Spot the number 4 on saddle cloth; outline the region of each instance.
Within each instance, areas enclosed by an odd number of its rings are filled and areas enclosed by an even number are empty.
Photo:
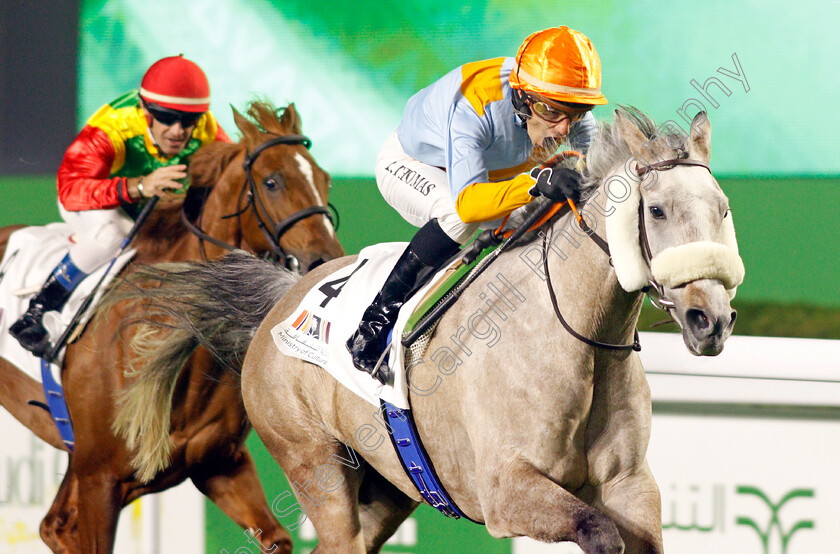
[[[392,380],[384,385],[367,373],[357,370],[344,343],[354,333],[365,310],[381,288],[408,243],[381,243],[363,249],[355,262],[329,275],[311,289],[291,316],[272,329],[272,336],[277,347],[283,353],[319,365],[350,390],[376,407],[383,401],[400,408],[408,408],[408,384],[404,369],[406,354],[415,341],[414,336],[430,330],[426,324],[429,315],[435,311],[434,320],[442,314],[437,310],[443,298],[452,293],[453,286],[462,284],[470,271],[486,257],[490,249],[482,251],[464,263],[461,259],[467,249],[461,251],[458,258],[446,265],[424,286],[419,289],[402,307],[392,333],[393,337],[412,336],[411,340],[390,340],[388,356],[394,375]],[[422,356],[429,332],[419,338],[413,356]]]
[[[393,380],[384,385],[367,373],[356,370],[345,344],[348,337],[355,332],[363,313],[380,289],[406,247],[407,243],[382,243],[363,249],[355,262],[331,274],[312,288],[289,318],[274,327],[271,331],[274,342],[281,352],[321,366],[341,384],[382,411],[383,418],[391,431],[391,440],[407,474],[427,503],[448,517],[458,518],[466,517],[449,497],[436,475],[418,436],[409,404],[407,375],[404,369],[406,350],[400,340],[391,340],[388,364],[392,367]],[[453,284],[460,282],[481,259],[480,255],[470,263],[463,264],[459,259],[443,269],[403,305],[392,333],[392,337],[401,337],[404,329],[413,328],[430,307],[438,305]],[[422,356],[430,332],[416,344],[421,346],[412,353],[414,357]]]
[[[394,341],[390,356],[394,374],[393,382],[384,385],[366,373],[356,369],[345,346],[346,339],[355,332],[364,311],[380,289],[397,260],[406,247],[407,243],[382,243],[363,249],[355,262],[338,270],[313,287],[290,317],[273,328],[272,335],[275,343],[282,353],[320,365],[338,381],[357,395],[379,408],[381,399],[401,408],[408,408],[407,386],[401,366],[402,348],[398,341]],[[405,325],[405,321],[424,294],[428,284],[403,306],[395,327],[395,333]]]
[[[493,231],[485,231],[470,245],[461,251],[456,261],[443,267],[434,278],[402,306],[391,336],[404,338],[390,341],[388,354],[393,380],[384,385],[370,374],[356,370],[345,344],[348,337],[355,332],[363,313],[380,289],[406,247],[406,243],[383,243],[363,249],[355,262],[336,271],[311,288],[300,304],[287,319],[275,326],[271,331],[274,342],[281,352],[321,366],[341,384],[382,411],[394,447],[408,476],[426,502],[448,517],[458,518],[466,517],[450,498],[436,475],[416,429],[408,397],[408,377],[404,369],[407,347],[411,347],[411,361],[421,358],[438,318],[483,269],[502,251],[516,242],[532,225],[538,226],[559,209],[560,205],[548,200],[528,215],[517,230],[504,234],[509,239],[500,245],[501,241]]]
[[[538,227],[564,206],[549,200],[537,203],[515,230],[506,232],[498,239],[495,231],[485,231],[461,251],[452,263],[446,265],[424,286],[419,289],[401,308],[391,335],[403,340],[389,340],[388,364],[392,369],[393,379],[384,385],[369,374],[356,369],[345,346],[347,340],[356,330],[363,313],[378,293],[408,243],[382,243],[362,249],[355,262],[336,271],[311,288],[292,315],[271,330],[274,342],[281,352],[321,366],[339,382],[359,396],[377,407],[383,401],[402,409],[408,409],[408,383],[404,369],[407,347],[413,347],[413,358],[420,357],[433,329],[432,325],[471,282],[500,253],[517,242],[527,231]]]

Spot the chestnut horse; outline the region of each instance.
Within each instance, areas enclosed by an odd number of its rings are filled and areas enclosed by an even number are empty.
[[[121,393],[134,379],[126,375],[132,354],[126,349],[134,331],[122,324],[138,307],[126,304],[111,306],[68,347],[61,373],[64,391],[75,432],[75,444],[63,482],[40,530],[42,539],[55,553],[111,553],[120,510],[139,496],[168,489],[188,478],[235,522],[247,529],[261,529],[261,543],[278,547],[274,552],[291,552],[291,538],[270,511],[245,441],[250,428],[239,391],[238,380],[222,371],[212,357],[200,349],[191,355],[175,388],[170,429],[173,448],[169,466],[146,482],[136,478],[131,449],[111,431]],[[230,247],[284,259],[288,266],[309,268],[343,254],[326,204],[330,179],[308,152],[309,140],[300,135],[301,121],[292,104],[281,111],[264,102],[253,102],[247,111],[253,122],[234,110],[235,123],[243,136],[237,144],[215,143],[198,150],[190,163],[190,198],[206,196],[191,230],[182,221],[177,208],[153,210],[131,245],[138,250],[126,273],[139,264],[221,257]],[[0,357],[0,403],[35,434],[58,449],[66,449],[48,413],[28,402],[46,402],[40,384]],[[4,253],[9,236],[19,226],[0,230],[0,256]]]
[[[618,110],[611,123],[604,123],[589,152],[581,221],[567,213],[552,220],[541,234],[498,255],[488,271],[480,274],[441,318],[428,344],[431,359],[412,359],[409,381],[411,411],[437,476],[460,511],[498,537],[528,536],[546,542],[574,541],[587,554],[662,554],[661,496],[645,457],[651,429],[651,395],[633,337],[646,290],[657,289],[651,296],[679,322],[686,348],[694,355],[719,355],[737,316],[729,303],[744,274],[727,200],[709,169],[711,127],[702,112],[694,119],[690,136],[671,132],[658,135],[656,125],[639,111]],[[357,260],[352,256],[331,262],[296,280],[293,274],[250,256],[235,253],[219,261],[151,267],[133,274],[144,295],[152,300],[150,311],[187,334],[159,333],[162,348],[171,340],[209,343],[219,354],[236,361],[243,344],[249,344],[240,370],[245,407],[255,429],[290,481],[307,485],[295,488],[297,499],[314,526],[320,542],[315,552],[376,553],[422,499],[376,420],[382,414],[320,367],[280,352],[272,331],[289,318],[310,289],[335,299],[341,290],[318,283]],[[146,364],[142,367],[163,385],[178,377],[178,365]],[[132,388],[139,404],[157,405],[169,386]],[[161,445],[148,424],[125,429],[141,440]],[[342,345],[347,338],[333,332],[331,340]],[[652,154],[659,162],[642,161]]]

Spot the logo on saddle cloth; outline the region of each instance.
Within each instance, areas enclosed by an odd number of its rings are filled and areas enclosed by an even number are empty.
[[[306,309],[301,309],[293,323],[279,334],[275,336],[294,352],[302,357],[319,365],[327,363],[329,359],[329,352],[328,348],[330,336],[331,323],[321,316],[316,315]]]
[[[346,387],[375,406],[379,407],[379,400],[383,399],[401,408],[407,407],[407,389],[403,376],[395,377],[393,385],[384,386],[366,373],[355,369],[345,344],[357,327],[364,311],[376,295],[399,257],[405,249],[406,243],[384,243],[362,249],[356,262],[337,270],[312,287],[289,317],[275,326],[271,331],[275,344],[282,353],[320,366]],[[400,318],[412,311],[412,299],[404,306],[397,323],[399,329]]]
[[[315,340],[328,344],[329,338],[330,322],[318,316],[311,313],[307,310],[303,310],[293,324],[294,329]]]

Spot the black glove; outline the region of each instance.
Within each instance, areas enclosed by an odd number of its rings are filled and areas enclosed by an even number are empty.
[[[530,195],[536,197],[542,195],[552,200],[560,202],[570,198],[576,205],[580,200],[580,186],[582,178],[581,174],[571,169],[562,167],[546,168],[542,168],[538,166],[531,171],[530,175],[536,182],[534,186],[528,191]]]

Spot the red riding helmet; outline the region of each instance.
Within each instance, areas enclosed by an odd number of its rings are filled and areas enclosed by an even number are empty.
[[[185,112],[203,113],[209,110],[210,96],[210,87],[206,76],[200,67],[195,63],[180,55],[161,59],[154,63],[147,71],[142,80],[140,90],[140,96],[146,103],[155,104],[164,108]]]

